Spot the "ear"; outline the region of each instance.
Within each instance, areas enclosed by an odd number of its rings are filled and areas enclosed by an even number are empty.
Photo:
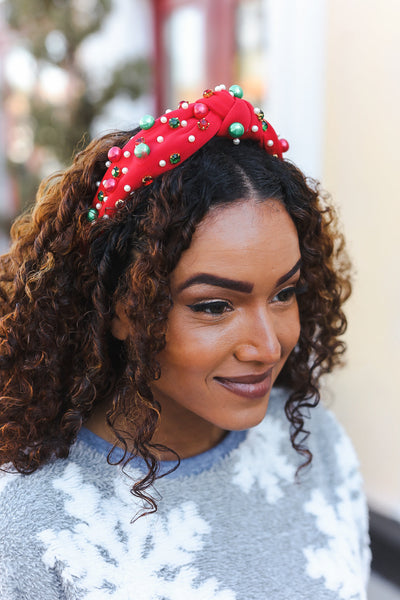
[[[126,340],[129,334],[130,330],[131,323],[127,316],[124,306],[121,302],[117,302],[115,309],[115,315],[112,320],[111,327],[111,332],[114,337],[122,341]]]

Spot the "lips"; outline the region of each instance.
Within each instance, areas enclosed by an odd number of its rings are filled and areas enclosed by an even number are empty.
[[[214,380],[225,388],[239,396],[256,399],[265,396],[270,391],[272,380],[271,376],[272,374],[272,368],[261,374],[252,374],[236,377],[215,377]]]

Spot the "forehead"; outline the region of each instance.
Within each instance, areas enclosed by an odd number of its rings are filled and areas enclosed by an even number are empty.
[[[194,233],[190,247],[183,254],[172,276],[172,284],[178,279],[194,272],[205,272],[228,276],[244,277],[249,268],[265,270],[275,273],[285,268],[289,271],[300,257],[298,237],[293,221],[282,204],[278,201],[269,199],[264,201],[254,200],[241,201],[213,209],[201,222]]]

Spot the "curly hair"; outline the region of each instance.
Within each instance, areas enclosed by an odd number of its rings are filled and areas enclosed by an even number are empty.
[[[275,199],[283,203],[297,229],[302,259],[302,278],[305,291],[298,299],[301,329],[299,340],[275,383],[291,390],[284,409],[289,420],[291,445],[304,456],[304,466],[313,458],[305,443],[308,435],[305,423],[309,409],[319,403],[318,379],[340,362],[346,345],[339,339],[347,327],[341,304],[350,295],[349,265],[333,208],[314,182],[308,180],[292,163],[271,157],[253,141],[244,141],[238,146],[223,138],[214,138],[188,160],[134,193],[114,218],[89,224],[86,216],[96,190],[96,182],[104,175],[108,149],[113,145],[123,146],[136,131],[112,133],[90,144],[64,173],[51,177],[40,186],[34,210],[18,218],[12,229],[12,245],[9,253],[0,258],[0,386],[0,464],[8,463],[21,473],[30,473],[54,457],[66,458],[78,432],[99,402],[109,402],[107,421],[125,452],[120,462],[124,468],[135,455],[143,458],[149,470],[142,480],[133,482],[132,493],[146,501],[151,512],[158,507],[147,490],[159,476],[158,446],[151,443],[160,418],[160,407],[151,393],[151,383],[161,374],[156,355],[164,348],[168,315],[172,304],[169,285],[170,276],[185,249],[189,248],[194,231],[211,208],[250,198]],[[114,338],[110,331],[117,301],[123,301],[134,331],[125,343]],[[107,459],[112,463],[112,450]]]

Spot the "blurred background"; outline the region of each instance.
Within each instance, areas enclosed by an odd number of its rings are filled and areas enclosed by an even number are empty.
[[[360,459],[370,509],[374,575],[371,582],[369,599],[400,599],[400,396],[396,373],[400,366],[400,202],[396,174],[400,169],[397,136],[400,132],[400,0],[289,0],[0,0],[0,251],[7,250],[9,227],[16,215],[33,203],[39,179],[71,162],[72,155],[96,135],[114,128],[132,128],[144,113],[158,114],[184,100],[194,101],[206,87],[237,82],[244,88],[245,98],[262,107],[268,119],[291,146],[286,156],[330,191],[340,210],[354,268],[354,294],[348,306],[349,328],[346,337],[349,349],[346,367],[326,381],[325,400],[350,433]]]

